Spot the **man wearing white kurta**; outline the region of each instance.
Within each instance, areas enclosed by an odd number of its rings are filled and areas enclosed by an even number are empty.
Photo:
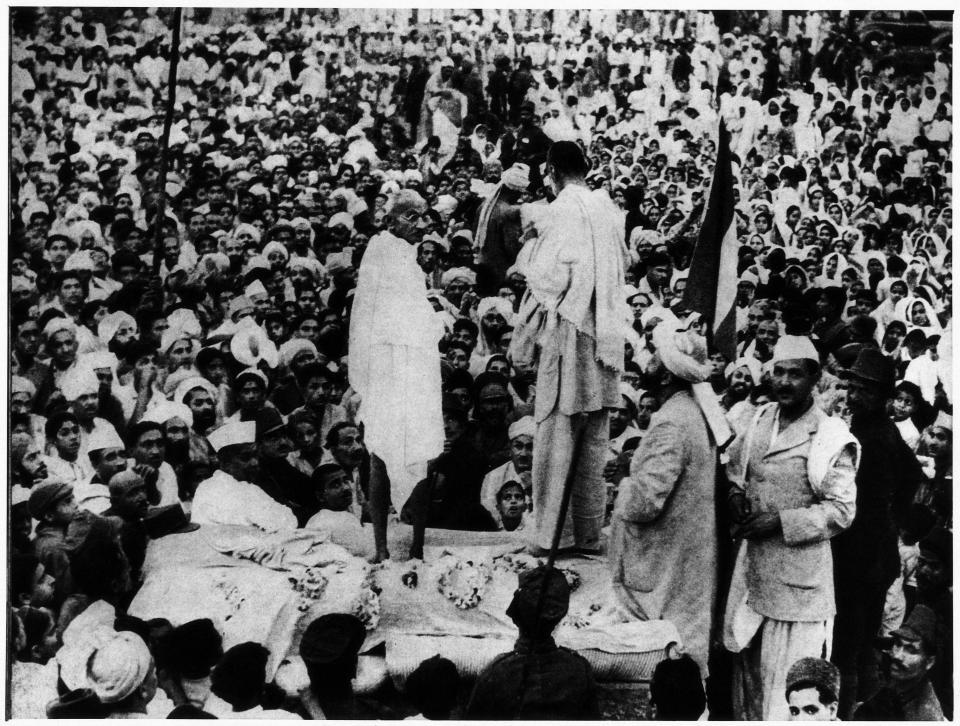
[[[386,536],[389,499],[399,512],[415,486],[426,474],[426,464],[443,452],[444,434],[441,400],[440,356],[438,344],[443,332],[442,323],[427,299],[424,275],[416,260],[418,244],[422,237],[427,203],[412,190],[401,190],[390,202],[384,218],[388,230],[372,237],[362,259],[351,315],[349,346],[350,354],[349,378],[351,387],[361,397],[358,418],[364,425],[364,440],[371,455],[370,497],[377,561],[389,558]]]
[[[609,409],[620,405],[619,381],[624,361],[624,331],[631,316],[623,298],[625,249],[623,219],[605,191],[591,191],[584,181],[589,166],[577,144],[560,140],[549,148],[546,167],[557,196],[537,222],[537,234],[523,268],[528,284],[511,347],[512,360],[520,369],[537,365],[536,430],[533,467],[533,512],[532,545],[537,549],[549,549],[558,521],[564,485],[572,471],[572,491],[568,516],[564,524],[559,547],[598,551],[606,497],[602,475],[609,439]],[[574,461],[574,443],[580,439],[579,456]]]
[[[729,448],[728,478],[732,485],[728,497],[737,537],[743,538],[734,571],[726,611],[724,638],[727,648],[737,653],[734,663],[734,718],[745,720],[787,720],[789,711],[783,695],[788,667],[802,657],[829,658],[835,608],[833,563],[830,539],[849,527],[854,519],[856,496],[855,480],[860,448],[842,420],[828,416],[814,404],[812,393],[820,374],[819,355],[808,337],[782,336],[775,348],[772,359],[775,402],[760,408],[743,434]]]
[[[211,432],[207,438],[218,454],[219,468],[207,479],[198,485],[192,504],[191,521],[200,524],[230,524],[252,526],[268,532],[292,530],[297,528],[297,519],[291,509],[275,500],[258,486],[247,481],[254,478],[259,464],[256,452],[255,421],[229,423]]]

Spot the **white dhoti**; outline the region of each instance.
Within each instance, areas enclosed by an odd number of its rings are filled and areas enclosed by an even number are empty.
[[[599,549],[606,502],[606,488],[602,479],[606,448],[609,441],[609,425],[608,412],[603,410],[569,416],[556,410],[538,424],[534,444],[536,455],[533,462],[532,481],[535,526],[533,530],[534,544],[543,549],[550,548],[560,513],[563,489],[572,467],[573,471],[569,509],[564,525],[559,546],[565,548],[576,546],[588,549]],[[579,437],[581,442],[578,458],[574,461],[573,443]]]
[[[748,647],[734,656],[734,680],[733,697],[734,717],[739,720],[789,721],[788,705],[785,694],[787,672],[796,661],[805,657],[829,659],[832,641],[833,619],[815,622],[792,622],[763,618],[762,624]]]
[[[438,343],[444,328],[426,297],[426,288],[422,271],[416,261],[416,248],[386,231],[371,239],[362,261],[351,316],[349,373],[350,383],[361,399],[358,416],[364,427],[364,438],[369,451],[384,462],[391,485],[392,503],[399,511],[418,481],[425,475],[427,463],[441,453],[445,439],[441,406],[441,381]]]
[[[373,344],[368,362],[369,380],[357,414],[364,427],[364,441],[369,451],[384,461],[390,481],[392,502],[398,511],[406,501],[416,484],[426,476],[427,462],[438,455],[443,445],[442,415],[438,418],[425,408],[442,388],[438,352],[403,345]]]

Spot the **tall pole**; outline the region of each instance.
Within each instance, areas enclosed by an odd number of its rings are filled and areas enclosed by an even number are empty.
[[[160,162],[157,183],[157,211],[155,219],[155,247],[152,270],[154,278],[158,275],[163,254],[163,236],[166,202],[166,180],[168,168],[169,137],[172,124],[177,91],[176,80],[180,52],[179,48],[182,17],[182,7],[176,7],[173,12],[169,68],[167,88],[167,101],[163,128],[160,143]]]

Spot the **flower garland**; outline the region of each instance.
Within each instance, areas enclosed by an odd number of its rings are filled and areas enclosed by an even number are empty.
[[[307,567],[299,578],[289,578],[293,591],[299,595],[298,611],[303,612],[309,610],[313,603],[322,599],[324,593],[329,582],[328,578],[316,567]]]
[[[464,610],[477,607],[485,594],[486,585],[492,577],[491,568],[485,563],[475,563],[471,561],[463,561],[452,555],[446,553],[434,567],[438,575],[437,580],[438,591],[459,609]]]
[[[354,604],[353,614],[362,622],[367,630],[374,630],[379,625],[381,612],[380,594],[382,589],[376,584],[376,571],[380,568],[367,568],[360,592]]]

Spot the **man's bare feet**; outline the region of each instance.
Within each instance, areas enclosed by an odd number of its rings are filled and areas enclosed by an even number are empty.
[[[409,559],[423,560],[423,548],[422,544],[419,546],[415,545],[411,545],[409,552]]]
[[[370,561],[374,564],[380,563],[386,561],[390,559],[390,554],[388,550],[384,547],[385,548],[377,548],[376,553]]]

